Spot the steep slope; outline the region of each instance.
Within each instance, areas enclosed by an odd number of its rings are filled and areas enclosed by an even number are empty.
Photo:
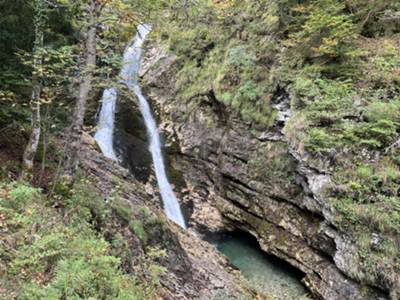
[[[153,189],[138,182],[127,171],[100,153],[93,138],[85,134],[82,147],[79,177],[73,187],[60,183],[43,192],[23,182],[0,183],[0,299],[58,299],[69,298],[84,299],[92,297],[118,299],[213,299],[220,295],[235,298],[253,299],[254,295],[246,286],[242,278],[212,246],[167,220],[160,208],[159,198]]]
[[[136,260],[140,260],[140,253],[150,247],[157,247],[166,251],[166,256],[158,262],[168,270],[159,280],[164,289],[160,296],[165,299],[195,299],[208,298],[212,299],[219,293],[232,297],[243,297],[252,298],[252,292],[247,289],[239,274],[235,272],[213,246],[201,240],[191,232],[183,230],[164,216],[164,212],[160,208],[160,200],[157,191],[152,187],[144,185],[137,181],[124,169],[111,160],[105,158],[97,150],[91,137],[86,136],[84,150],[81,154],[82,168],[89,179],[105,198],[110,197],[117,187],[119,196],[124,203],[132,208],[131,211],[140,215],[133,216],[125,215],[127,219],[124,231],[129,232],[128,228],[132,228],[131,220],[140,218],[141,211],[148,209],[148,215],[141,220],[146,239],[142,238],[138,232],[132,232],[140,242],[138,247],[130,249],[132,257]]]

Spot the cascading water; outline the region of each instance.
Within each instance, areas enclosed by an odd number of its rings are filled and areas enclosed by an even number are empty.
[[[130,90],[135,93],[139,101],[139,107],[145,123],[150,143],[149,149],[151,153],[155,169],[156,176],[167,217],[182,227],[186,228],[184,220],[179,203],[167,178],[164,161],[162,153],[160,138],[157,125],[151,111],[150,106],[147,100],[143,95],[138,80],[138,74],[140,66],[142,51],[142,46],[145,39],[152,29],[147,25],[138,25],[138,33],[132,42],[125,51],[123,59],[123,66],[120,75],[123,83],[125,83]],[[100,114],[99,129],[95,136],[103,152],[106,156],[110,155],[111,151],[107,152],[110,148],[115,155],[112,145],[112,134],[114,125],[115,107],[117,91],[113,88],[114,93],[108,89],[103,94],[115,95],[114,99],[103,95],[103,106]],[[104,108],[104,114],[108,113],[107,118],[107,122],[103,121],[107,130],[104,129],[99,133],[102,128],[102,116]]]
[[[117,90],[114,88],[110,88],[103,91],[102,104],[101,110],[99,115],[98,128],[94,136],[95,139],[100,147],[100,148],[105,156],[114,160],[118,160],[114,150],[113,145],[113,139],[115,116],[115,109],[117,97]]]

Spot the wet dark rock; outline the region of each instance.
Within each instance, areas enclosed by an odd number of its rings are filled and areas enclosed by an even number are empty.
[[[150,152],[148,150],[148,145],[146,129],[143,122],[140,112],[134,102],[120,96],[117,106],[116,115],[116,120],[114,138],[114,148],[123,166],[129,169],[131,173],[135,175],[135,178],[143,182],[147,182],[151,172],[151,167],[152,161]]]

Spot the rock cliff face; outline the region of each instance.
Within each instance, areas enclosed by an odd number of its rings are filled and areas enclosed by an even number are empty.
[[[253,293],[246,288],[240,273],[232,269],[224,257],[211,245],[195,236],[192,232],[183,230],[178,226],[166,219],[163,213],[159,208],[160,199],[156,196],[156,192],[150,185],[146,186],[134,178],[128,171],[113,161],[106,158],[96,149],[94,140],[89,136],[85,134],[83,147],[81,154],[81,165],[82,169],[90,180],[106,199],[114,190],[119,189],[119,196],[125,205],[132,206],[132,211],[138,214],[134,216],[125,216],[128,222],[124,222],[123,218],[115,216],[109,222],[115,225],[109,233],[111,235],[121,234],[129,244],[129,259],[122,265],[128,272],[132,272],[137,276],[145,276],[146,270],[139,270],[137,262],[143,259],[147,247],[156,246],[166,250],[167,257],[161,258],[158,263],[167,269],[167,273],[160,278],[162,287],[158,293],[162,299],[213,299],[218,295],[224,295],[228,297],[249,299],[253,299]],[[128,221],[132,219],[141,220],[140,212],[144,209],[151,215],[146,218],[152,218],[158,222],[143,222],[144,227],[147,237],[145,242],[129,228]]]
[[[357,255],[357,249],[351,238],[335,227],[335,213],[324,193],[325,189],[332,184],[324,161],[309,158],[294,151],[287,141],[283,127],[290,115],[289,94],[282,89],[277,92],[273,101],[278,114],[274,126],[263,131],[246,124],[216,99],[213,90],[185,104],[176,100],[174,76],[178,68],[174,57],[165,53],[162,48],[150,45],[141,72],[146,93],[158,108],[166,136],[167,149],[172,166],[183,174],[186,187],[181,190],[181,198],[193,208],[190,223],[199,231],[220,231],[238,229],[249,232],[257,238],[262,249],[285,260],[304,273],[304,282],[312,293],[318,298],[331,300],[388,299],[392,285],[385,281],[385,274],[370,274],[362,268]],[[392,290],[391,299],[398,299]]]

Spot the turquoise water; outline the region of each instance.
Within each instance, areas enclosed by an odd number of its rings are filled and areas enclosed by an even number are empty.
[[[265,254],[260,248],[256,240],[250,236],[242,235],[227,235],[217,242],[217,248],[230,259],[231,263],[239,269],[252,287],[261,293],[270,296],[274,299],[279,300],[311,299],[304,297],[307,293],[306,289],[301,283],[302,274],[297,270],[288,265],[287,263]]]

